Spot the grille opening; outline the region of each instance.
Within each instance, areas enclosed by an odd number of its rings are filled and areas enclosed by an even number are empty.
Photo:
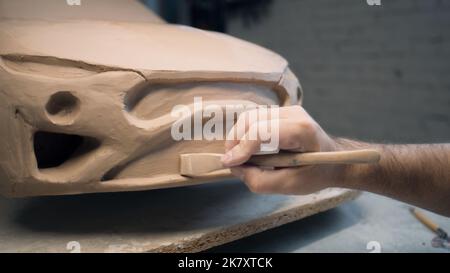
[[[116,166],[114,167],[105,173],[101,179],[101,181],[106,181],[114,179],[120,172],[123,168],[123,166]]]
[[[66,162],[86,154],[94,150],[100,146],[100,142],[94,138],[76,135],[39,131],[34,134],[33,144],[34,146],[34,152],[39,170],[40,169],[54,168],[60,166]]]

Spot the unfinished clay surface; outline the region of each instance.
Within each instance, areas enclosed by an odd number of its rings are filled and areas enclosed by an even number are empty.
[[[0,115],[2,142],[0,146],[0,192],[9,196],[53,195],[111,191],[129,191],[182,186],[219,180],[230,176],[229,171],[220,171],[193,179],[179,175],[179,154],[184,153],[206,152],[223,153],[223,141],[175,141],[171,136],[171,125],[177,119],[169,114],[175,105],[184,104],[191,107],[196,96],[202,97],[204,105],[211,103],[223,105],[233,102],[245,105],[284,105],[301,103],[301,88],[295,76],[290,72],[287,62],[277,54],[253,44],[222,34],[198,30],[188,27],[154,23],[73,20],[58,21],[2,19],[0,25]]]

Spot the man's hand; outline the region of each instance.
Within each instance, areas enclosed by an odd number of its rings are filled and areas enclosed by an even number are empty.
[[[242,114],[229,134],[236,134],[238,140],[227,140],[225,146],[226,153],[222,159],[223,165],[231,167],[232,173],[244,181],[254,193],[309,194],[328,187],[340,187],[368,191],[387,196],[426,208],[450,217],[450,144],[392,145],[373,144],[328,136],[301,106],[280,107],[279,117],[276,121],[279,126],[279,149],[306,152],[350,150],[368,148],[378,149],[381,153],[381,161],[375,164],[325,165],[308,166],[293,168],[269,169],[263,169],[253,166],[241,165],[260,149],[261,140],[249,140],[248,131],[264,125],[264,121],[258,121],[248,125],[249,111]],[[239,128],[246,129],[239,132]],[[229,136],[227,139],[234,139]]]
[[[307,166],[296,168],[283,168],[274,170],[268,169],[264,169],[252,166],[242,166],[252,155],[259,151],[261,143],[261,139],[250,140],[248,136],[249,130],[258,130],[257,126],[263,126],[264,120],[259,119],[249,125],[249,120],[250,112],[255,110],[242,113],[235,125],[231,130],[225,144],[226,153],[221,162],[226,166],[231,168],[233,174],[243,180],[253,192],[262,193],[303,194],[308,194],[329,187],[334,186],[336,181],[339,180],[342,173],[342,166],[331,165],[313,166]],[[279,115],[277,120],[279,132],[279,148],[283,150],[289,150],[301,152],[318,152],[335,151],[339,149],[335,141],[323,131],[321,127],[317,124],[301,106],[290,106],[279,108]],[[238,128],[245,128],[245,129],[238,132]]]

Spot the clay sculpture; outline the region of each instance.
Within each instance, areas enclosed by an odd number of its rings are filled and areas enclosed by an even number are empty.
[[[185,153],[207,152],[216,153],[223,152],[223,142],[218,140],[175,141],[171,136],[171,125],[175,120],[169,113],[176,104],[192,105],[194,97],[201,96],[204,103],[235,100],[239,102],[267,105],[301,104],[302,91],[299,82],[290,70],[285,59],[266,49],[230,36],[177,25],[131,22],[87,21],[77,20],[61,21],[25,20],[3,19],[0,23],[0,118],[2,140],[0,147],[0,192],[7,196],[26,196],[72,194],[94,192],[129,191],[181,186],[213,181],[231,176],[228,170],[214,172],[201,177],[189,178],[179,174],[179,155]]]

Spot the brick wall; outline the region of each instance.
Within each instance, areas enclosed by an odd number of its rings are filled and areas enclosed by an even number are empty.
[[[382,7],[372,7],[367,5],[365,0],[279,0],[272,2],[260,21],[249,26],[237,17],[228,22],[228,33],[262,45],[280,53],[289,61],[293,70],[299,77],[305,91],[305,107],[322,125],[325,129],[333,134],[386,142],[450,142],[450,0],[382,0]]]

